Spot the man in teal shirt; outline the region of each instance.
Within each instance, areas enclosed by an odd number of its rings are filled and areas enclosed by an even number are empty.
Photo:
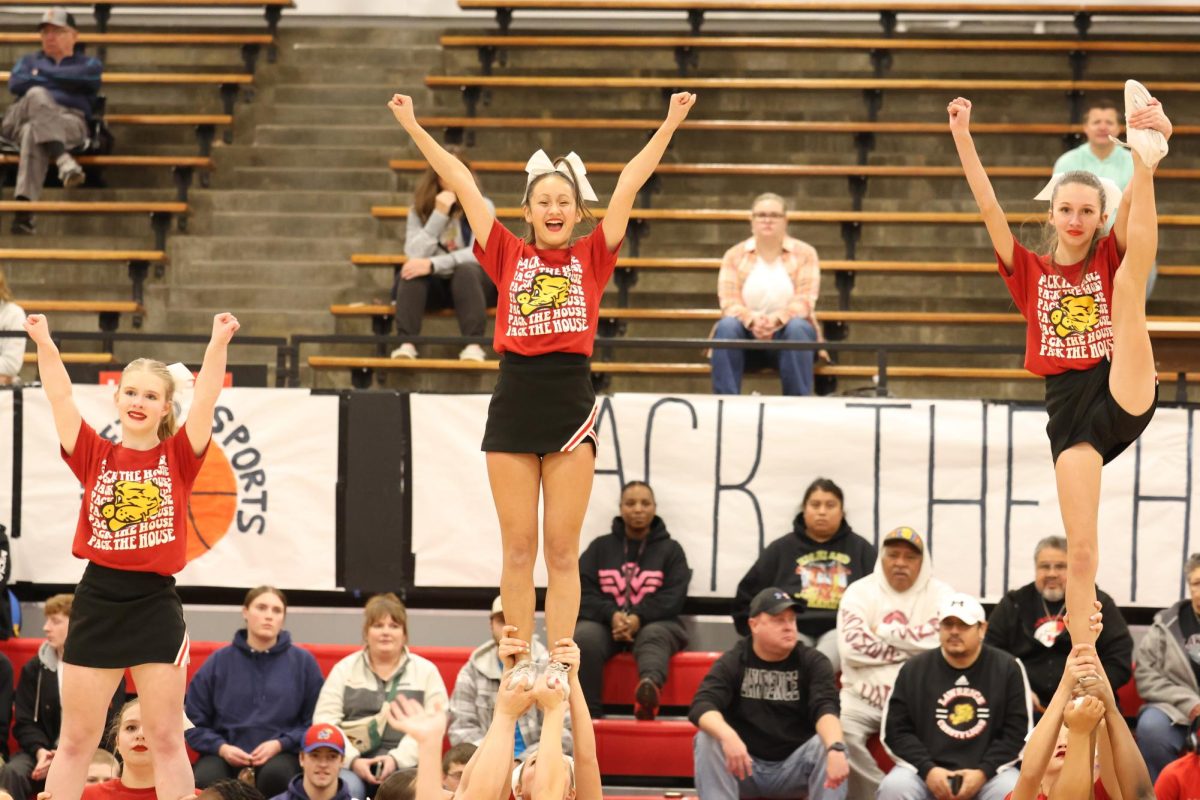
[[[1107,99],[1097,99],[1090,104],[1085,113],[1083,129],[1088,141],[1062,154],[1056,162],[1053,170],[1054,174],[1076,171],[1086,171],[1111,180],[1124,192],[1133,176],[1133,163],[1130,151],[1111,142],[1110,136],[1119,137],[1125,128],[1120,121],[1120,113],[1117,104]],[[1108,217],[1104,230],[1105,235],[1110,232],[1117,215],[1117,209],[1107,209]],[[1152,270],[1147,283],[1147,298],[1153,289],[1157,271],[1156,266]]]

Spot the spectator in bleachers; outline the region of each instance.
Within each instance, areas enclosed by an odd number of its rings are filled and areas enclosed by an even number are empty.
[[[64,187],[71,188],[81,185],[85,178],[84,172],[69,151],[84,144],[87,140],[90,120],[101,84],[102,66],[100,61],[77,50],[78,35],[74,16],[57,5],[44,12],[38,27],[42,46],[41,51],[23,56],[10,72],[9,89],[18,99],[6,110],[0,124],[0,135],[18,145],[20,152],[15,196],[18,201],[34,201],[39,198],[49,165],[53,162]],[[31,234],[35,232],[33,216],[28,212],[17,212],[12,223],[12,233]]]
[[[513,664],[505,664],[500,656],[499,643],[504,634],[504,617],[501,598],[497,596],[491,607],[490,626],[492,638],[475,649],[459,671],[449,705],[450,720],[448,738],[452,745],[468,744],[477,746],[481,744],[492,721],[496,694],[503,674]],[[541,735],[543,716],[539,708],[532,706],[517,722],[514,738],[513,758],[519,760],[536,752]],[[544,661],[547,656],[546,648],[535,639],[531,645],[533,661]],[[568,726],[564,745],[570,753],[570,730]]]
[[[1006,593],[989,617],[985,643],[1005,651],[1019,659],[1025,669],[1032,692],[1035,712],[1041,714],[1056,690],[1072,646],[1071,637],[1064,622],[1067,573],[1067,539],[1061,536],[1048,536],[1035,546],[1035,581]],[[1133,641],[1123,616],[1111,597],[1097,588],[1096,592],[1104,619],[1104,627],[1095,645],[1109,680],[1117,687],[1124,685],[1132,675]]]
[[[739,635],[748,635],[747,613],[752,599],[767,586],[779,586],[802,603],[796,614],[801,634],[806,644],[812,645],[829,659],[835,672],[840,668],[836,627],[837,609],[848,585],[872,573],[877,559],[877,551],[871,543],[853,531],[845,518],[843,490],[830,479],[818,478],[809,485],[804,494],[801,509],[793,521],[793,530],[773,542],[765,549],[738,585],[733,606],[733,619]]]
[[[62,715],[60,694],[61,666],[74,599],[72,594],[58,594],[47,599],[43,607],[45,640],[39,647],[37,655],[23,665],[16,688],[13,736],[21,749],[4,766],[2,773],[4,786],[15,800],[30,800],[43,789],[46,776],[58,745]],[[8,666],[10,678],[0,677],[0,729],[7,730],[7,720],[2,717],[12,705],[4,695],[4,687],[11,687],[11,666],[5,658],[0,667]],[[120,682],[110,704],[107,727],[112,725],[126,698],[124,682]],[[8,738],[0,747],[6,748]]]
[[[316,659],[306,650],[293,644],[289,632],[284,629],[288,602],[283,592],[271,586],[259,586],[247,592],[242,611],[246,626],[235,633],[231,644],[216,650],[197,670],[186,691],[186,712],[194,727],[185,732],[186,741],[200,756],[193,766],[197,787],[204,788],[216,781],[236,777],[243,768],[253,768],[257,787],[268,797],[286,793],[290,781],[301,769],[298,753],[324,681]]]
[[[394,288],[396,335],[403,337],[420,335],[424,315],[427,310],[454,308],[462,336],[481,337],[486,334],[487,308],[496,304],[497,290],[480,265],[473,252],[474,235],[454,192],[447,188],[432,168],[427,168],[417,183],[407,223],[405,246],[406,262],[397,274]],[[460,360],[485,361],[485,352],[479,344],[468,344],[459,354]],[[406,342],[391,353],[393,358],[417,358],[416,345]],[[451,146],[446,149],[470,167],[463,149]],[[490,211],[494,214],[494,203],[485,197]]]
[[[328,724],[314,724],[305,731],[302,737],[299,759],[300,773],[294,776],[287,785],[285,791],[274,796],[271,800],[351,800],[352,796],[339,776],[341,764],[346,751],[344,735],[336,726]],[[261,788],[261,781],[256,780],[256,785]]]
[[[811,245],[787,236],[787,203],[781,196],[765,192],[754,200],[751,210],[752,237],[730,248],[724,255],[718,277],[718,296],[722,315],[713,332],[713,338],[720,340],[777,340],[811,342],[819,340],[814,309],[820,286],[820,271],[817,253]],[[713,394],[739,394],[746,362],[750,360],[779,367],[783,395],[812,395],[814,350],[759,351],[714,347],[711,358]]]
[[[611,533],[595,538],[580,558],[581,602],[575,637],[582,654],[580,680],[592,718],[602,717],[602,692],[604,664],[617,652],[631,648],[637,664],[639,679],[635,692],[635,718],[653,719],[658,709],[660,691],[668,675],[669,659],[687,645],[687,634],[680,619],[692,572],[681,544],[671,538],[664,521],[657,514],[655,496],[650,486],[643,481],[631,481],[622,488],[619,516],[613,518]]]
[[[463,742],[449,748],[444,755],[442,760],[443,788],[448,791],[453,792],[458,788],[464,769],[477,749],[477,745]]]
[[[11,385],[19,382],[19,373],[22,367],[26,343],[25,336],[19,337],[0,337],[0,385]],[[22,307],[13,302],[12,294],[7,282],[4,271],[0,268],[0,331],[18,331],[23,333],[25,313]]]
[[[1200,736],[1200,721],[1192,721],[1185,743],[1183,755],[1166,766],[1160,773],[1154,784],[1155,800],[1200,800],[1200,748],[1198,740]]]
[[[1111,137],[1119,137],[1125,129],[1120,120],[1120,111],[1116,102],[1107,98],[1096,98],[1090,102],[1085,112],[1082,128],[1086,139],[1084,143],[1064,153],[1056,161],[1052,171],[1056,175],[1077,171],[1089,172],[1103,179],[1111,180],[1124,193],[1133,177],[1133,157],[1131,151],[1115,144]],[[1118,208],[1111,208],[1103,225],[1103,233],[1108,235],[1116,221]],[[1157,275],[1157,263],[1151,267],[1147,281],[1146,298],[1152,293]],[[1040,194],[1037,199],[1050,199],[1050,195],[1044,191],[1045,197]]]
[[[939,647],[938,608],[954,591],[949,584],[933,576],[932,560],[919,533],[908,527],[898,527],[884,536],[881,545],[882,551],[872,574],[848,586],[839,606],[837,631],[841,668],[840,718],[844,733],[850,770],[850,798],[873,798],[884,774],[868,749],[868,738],[881,732],[883,711],[901,665],[914,655]]]
[[[373,796],[375,790],[395,769],[416,767],[418,744],[385,723],[387,707],[400,694],[423,703],[426,708],[445,707],[448,700],[444,684],[436,666],[428,660],[409,651],[407,637],[407,614],[405,606],[394,593],[385,593],[371,597],[365,605],[363,628],[364,648],[344,658],[333,667],[321,690],[314,713],[314,722],[338,725],[346,736],[346,754],[340,776],[354,799]]]
[[[87,773],[86,784],[98,783],[119,777],[120,771],[120,765],[116,758],[108,749],[98,748],[94,754]]]
[[[945,600],[938,611],[940,648],[912,656],[900,668],[883,716],[883,742],[897,764],[879,784],[877,800],[912,800],[954,797],[958,800],[1000,800],[1015,788],[1019,773],[1016,766],[1031,726],[1029,688],[1019,661],[1007,653],[984,644],[987,623],[983,608],[975,598],[958,592]],[[959,791],[951,791],[952,782],[962,782]]]
[[[120,776],[103,782],[85,785],[80,800],[156,800],[154,769],[152,758],[143,732],[140,702],[136,698],[124,704],[108,729],[108,738],[114,745],[122,761]]]
[[[1152,624],[1138,644],[1135,654],[1135,676],[1138,693],[1145,702],[1137,719],[1136,738],[1152,779],[1156,779],[1165,766],[1176,758],[1184,743],[1189,724],[1200,718],[1200,553],[1193,553],[1187,560],[1184,571],[1190,596],[1157,613]]]
[[[848,767],[838,714],[839,707],[834,674],[827,659],[800,641],[796,625],[796,607],[801,604],[789,592],[777,587],[767,587],[754,596],[749,609],[750,636],[742,639],[716,661],[696,692],[688,717],[699,729],[694,742],[695,781],[698,794],[705,800],[737,800],[738,796],[804,797],[808,800],[846,799]]]

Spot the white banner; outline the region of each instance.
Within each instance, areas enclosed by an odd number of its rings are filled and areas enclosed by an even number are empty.
[[[845,489],[847,521],[871,542],[895,526],[910,525],[928,536],[938,575],[965,591],[990,600],[1033,579],[1032,548],[1041,537],[1062,532],[1042,408],[964,401],[618,395],[603,399],[597,474],[580,546],[609,531],[624,480],[647,480],[656,492],[659,514],[686,551],[694,572],[690,595],[729,597],[764,545],[790,531],[805,488],[815,477],[828,477]],[[1100,521],[1101,564],[1097,583],[1121,605],[1162,607],[1183,596],[1182,565],[1187,553],[1200,547],[1190,536],[1199,516],[1189,497],[1199,443],[1192,435],[1196,409],[1160,409],[1139,443],[1105,468]],[[489,397],[480,395],[413,395],[413,545],[418,586],[497,586],[500,572],[500,540],[480,444]],[[537,581],[544,586],[545,572],[539,567]]]
[[[335,505],[338,451],[338,398],[312,395],[306,390],[234,388],[222,391],[215,410],[212,444],[192,493],[188,522],[188,565],[178,576],[179,585],[247,587],[267,583],[286,589],[335,590]],[[75,583],[85,563],[69,556],[81,501],[81,487],[61,458],[49,405],[41,389],[24,390],[21,538],[13,540],[14,579],[50,583]],[[112,386],[75,386],[74,397],[85,420],[107,439],[119,436]],[[12,417],[0,408],[0,438]]]
[[[0,523],[11,532],[12,526],[12,505],[13,473],[12,454],[14,450],[13,390],[0,390],[0,455],[0,493]]]

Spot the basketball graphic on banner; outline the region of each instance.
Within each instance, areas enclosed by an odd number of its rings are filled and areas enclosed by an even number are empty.
[[[230,528],[236,515],[238,501],[236,476],[227,457],[222,449],[212,442],[194,485],[190,499],[187,518],[187,558],[189,562],[211,550]]]

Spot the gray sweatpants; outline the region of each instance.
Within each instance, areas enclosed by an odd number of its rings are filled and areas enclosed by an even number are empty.
[[[20,144],[20,157],[16,187],[16,196],[36,200],[40,195],[50,163],[50,152],[46,144],[59,141],[67,151],[83,144],[87,137],[86,119],[81,112],[59,105],[47,89],[35,86],[9,106],[0,122],[0,134]]]

